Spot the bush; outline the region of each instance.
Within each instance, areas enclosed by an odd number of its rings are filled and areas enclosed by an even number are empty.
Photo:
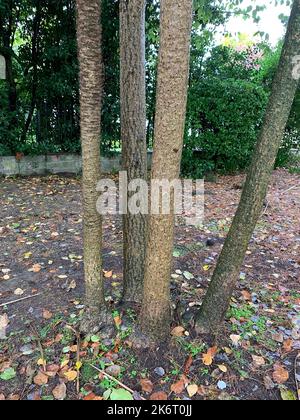
[[[188,116],[182,166],[182,171],[185,176],[197,178],[210,171],[227,172],[233,172],[245,169],[250,161],[253,150],[262,122],[268,98],[268,95],[264,89],[256,84],[245,80],[221,79],[213,76],[193,85],[189,92],[188,109]]]

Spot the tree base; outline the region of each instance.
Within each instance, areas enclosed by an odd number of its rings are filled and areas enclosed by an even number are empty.
[[[204,318],[201,314],[195,320],[194,329],[197,336],[204,335],[213,335],[213,333],[211,330],[209,323]]]
[[[136,328],[132,334],[129,340],[133,343],[132,344],[133,349],[138,350],[152,350],[157,349],[158,345],[159,346],[157,342],[141,332],[140,328]]]
[[[89,308],[86,309],[81,322],[80,329],[81,333],[86,335],[90,334],[94,334],[101,333],[101,336],[105,338],[112,338],[116,333],[114,321],[112,315],[108,309],[105,307],[96,311]]]

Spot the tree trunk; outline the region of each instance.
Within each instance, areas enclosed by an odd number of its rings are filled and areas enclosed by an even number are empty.
[[[31,99],[29,111],[25,123],[21,137],[21,144],[25,144],[28,132],[31,125],[34,113],[36,107],[38,86],[38,64],[39,46],[40,26],[42,17],[41,12],[41,4],[39,0],[36,4],[36,10],[35,15],[33,20],[32,43],[32,50],[31,61],[33,68],[32,72],[33,72],[32,76],[31,87]]]
[[[121,128],[122,150],[123,170],[127,172],[129,182],[135,179],[147,180],[147,157],[146,134],[146,109],[145,74],[145,0],[120,0],[120,39],[121,73],[120,87],[121,91]],[[125,214],[123,218],[124,252],[124,285],[123,300],[129,302],[141,302],[142,298],[146,244],[146,216],[141,214],[137,215]]]
[[[158,73],[154,144],[154,151],[152,167],[152,179],[167,180],[171,182],[179,177],[183,143],[189,70],[189,54],[192,19],[192,0],[161,0],[161,28]],[[150,215],[149,220],[143,303],[140,319],[141,332],[155,342],[168,336],[170,331],[170,285],[174,239],[174,211],[169,215]]]
[[[272,91],[259,140],[257,145],[238,209],[220,257],[206,296],[201,309],[196,320],[196,328],[199,333],[204,332],[216,333],[224,319],[240,272],[251,237],[260,216],[277,155],[283,136],[297,88],[298,82],[295,77],[293,65],[295,57],[300,55],[300,0],[295,0],[282,53],[281,60],[273,84]]]
[[[80,69],[80,107],[83,174],[82,178],[83,188],[84,234],[84,258],[86,293],[86,312],[81,326],[83,332],[88,333],[95,332],[105,325],[109,315],[105,303],[103,282],[101,249],[102,245],[102,219],[96,209],[97,195],[96,186],[100,179],[100,147],[101,125],[101,106],[103,81],[102,70],[101,39],[101,30],[100,21],[101,11],[100,0],[77,0],[77,27],[78,53]]]

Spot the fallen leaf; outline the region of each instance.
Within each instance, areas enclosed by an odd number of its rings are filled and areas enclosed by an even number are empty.
[[[34,377],[33,381],[36,385],[40,386],[48,384],[49,378],[45,373],[41,372],[40,372]]]
[[[34,264],[30,270],[29,271],[31,272],[38,273],[40,272],[42,268],[40,264]]]
[[[18,288],[14,291],[14,295],[18,296],[22,296],[24,294],[24,290],[20,289],[22,288]]]
[[[296,401],[298,400],[295,394],[291,391],[285,388],[282,388],[280,391],[282,400],[285,401]]]
[[[239,335],[231,335],[230,338],[235,347],[238,347],[242,337]]]
[[[284,341],[283,346],[284,351],[287,352],[291,352],[293,347],[293,340],[291,339],[287,339],[289,340]]]
[[[199,389],[197,385],[196,384],[192,384],[187,387],[187,391],[190,398],[191,398],[197,394]]]
[[[207,353],[203,354],[202,360],[204,365],[209,366],[211,366],[213,362],[213,360],[217,352],[218,348],[216,346],[211,348],[210,348]]]
[[[266,363],[264,358],[260,356],[257,356],[253,355],[252,357],[254,365],[256,366],[254,367],[260,367],[265,366]]]
[[[44,309],[43,312],[43,318],[47,320],[51,319],[53,315],[49,310]]]
[[[244,300],[247,301],[251,301],[252,299],[251,294],[247,291],[245,290],[241,292]]]
[[[71,371],[73,370],[66,372],[65,371],[64,375],[68,380],[70,382],[74,381],[77,377],[78,376],[78,372],[76,371]]]
[[[227,367],[224,365],[218,365],[218,367],[223,373],[227,373],[228,371]]]
[[[289,378],[289,372],[282,366],[278,364],[277,363],[274,367],[273,376],[273,380],[278,384],[283,384],[287,382]]]
[[[111,278],[113,275],[113,271],[108,271],[110,272],[104,272],[104,277],[107,278]]]
[[[180,326],[178,326],[176,327],[172,330],[171,335],[175,337],[180,337],[184,336],[185,330],[186,329]]]
[[[9,324],[9,320],[7,314],[3,314],[5,315],[0,315],[0,340],[5,340],[6,338],[6,330]]]
[[[61,383],[54,388],[52,392],[53,395],[56,400],[64,400],[66,397],[67,389],[65,384],[63,383]]]
[[[118,329],[122,324],[122,320],[120,316],[115,316],[114,319],[115,324]]]
[[[174,394],[179,395],[184,391],[185,387],[185,383],[184,379],[180,379],[178,382],[174,383],[171,387],[171,392],[176,393]]]
[[[168,400],[168,397],[166,393],[162,392],[157,392],[155,393],[150,396],[150,400],[154,401],[165,400],[165,401]]]
[[[143,392],[150,393],[152,393],[154,385],[153,384],[151,381],[152,380],[146,379],[142,379],[140,382]]]

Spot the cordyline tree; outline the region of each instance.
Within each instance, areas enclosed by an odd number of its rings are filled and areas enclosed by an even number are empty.
[[[146,98],[145,75],[145,0],[120,0],[120,67],[121,73],[120,77],[121,121],[121,129],[122,151],[123,170],[127,172],[128,182],[137,179],[147,180],[147,156],[146,133]],[[146,250],[146,216],[142,214],[134,215],[129,213],[123,216],[123,230],[124,268],[123,272],[124,280],[124,286],[123,301],[128,302],[141,302],[143,290],[144,269]]]
[[[274,79],[272,91],[261,132],[244,188],[239,206],[216,268],[206,296],[196,321],[196,328],[199,333],[209,332],[215,334],[222,324],[231,300],[249,243],[262,210],[272,172],[298,86],[299,75],[295,74],[295,57],[300,56],[300,0],[294,0],[293,6],[280,62]]]
[[[192,17],[192,0],[161,0],[160,46],[158,70],[157,94],[154,141],[154,150],[152,166],[152,179],[167,180],[171,182],[179,177],[183,143],[189,70],[189,58]],[[172,258],[174,239],[174,214],[149,216],[147,249],[146,256],[143,302],[140,320],[140,328],[142,333],[149,337],[151,341],[164,338],[169,335],[171,313],[170,306],[170,285]]]
[[[77,0],[77,24],[78,54],[80,69],[80,107],[83,172],[82,182],[83,186],[84,234],[84,256],[86,291],[86,311],[81,326],[82,332],[90,333],[112,324],[105,302],[102,271],[101,243],[102,237],[102,220],[96,208],[97,196],[97,184],[100,179],[100,146],[101,124],[101,106],[103,79],[102,72],[101,37],[101,28],[100,24],[101,8],[99,0]]]

